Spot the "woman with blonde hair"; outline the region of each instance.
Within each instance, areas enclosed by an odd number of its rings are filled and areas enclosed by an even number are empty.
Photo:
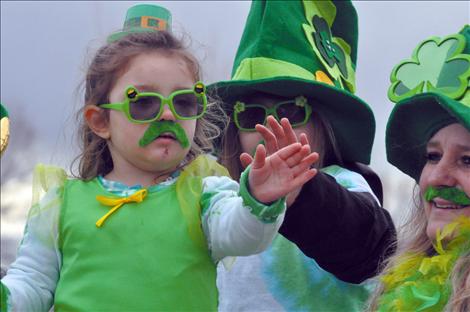
[[[369,309],[373,311],[470,311],[470,90],[468,82],[470,77],[470,26],[466,25],[459,34],[455,34],[442,38],[432,37],[422,42],[415,50],[411,60],[405,60],[395,67],[391,76],[392,84],[389,90],[389,98],[396,103],[388,122],[386,137],[387,157],[389,162],[417,181],[419,193],[415,207],[409,212],[408,219],[399,232],[397,251],[389,260],[380,277],[380,285],[371,299]]]

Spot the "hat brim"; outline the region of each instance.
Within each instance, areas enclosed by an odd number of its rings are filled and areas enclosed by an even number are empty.
[[[225,109],[230,114],[235,101],[252,92],[261,92],[286,97],[293,97],[301,95],[319,101],[312,104],[312,108],[320,112],[329,122],[332,126],[336,141],[341,153],[343,160],[348,161],[360,162],[366,164],[370,164],[370,156],[375,133],[375,119],[372,111],[366,103],[354,95],[330,85],[309,80],[287,76],[255,80],[234,80],[215,83],[208,86],[208,90],[214,93],[224,101]]]
[[[424,93],[406,99],[397,103],[392,111],[387,125],[386,134],[386,142],[387,158],[390,163],[395,166],[403,172],[418,181],[425,163],[426,144],[433,135],[440,129],[453,123],[457,122],[461,124],[470,131],[470,119],[468,116],[470,108],[467,108],[459,102],[437,93]]]

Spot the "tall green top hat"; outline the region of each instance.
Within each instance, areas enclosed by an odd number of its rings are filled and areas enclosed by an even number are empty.
[[[131,33],[154,31],[163,31],[161,30],[171,31],[171,13],[165,8],[160,6],[147,4],[139,4],[128,9],[125,20],[124,25],[122,30],[109,36],[107,39],[108,42],[113,42]]]
[[[342,155],[345,160],[369,163],[375,131],[375,122],[373,114],[368,105],[353,94],[355,90],[355,69],[357,50],[357,14],[350,1],[267,1],[253,1],[251,7],[234,63],[231,80],[216,83],[208,87],[219,95],[229,107],[244,94],[255,92],[264,92],[281,96],[292,97],[303,95],[312,99],[312,108],[321,112],[331,124]]]
[[[442,38],[432,37],[420,43],[413,52],[411,59],[403,61],[394,68],[391,75],[391,85],[388,92],[389,98],[396,103],[388,122],[386,132],[386,145],[388,161],[413,178],[418,181],[425,162],[424,158],[426,145],[430,138],[440,129],[452,123],[458,122],[470,131],[470,26],[466,25],[459,33]]]

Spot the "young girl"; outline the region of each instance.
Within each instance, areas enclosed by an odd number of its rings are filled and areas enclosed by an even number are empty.
[[[381,284],[371,299],[370,311],[442,311],[463,312],[470,311],[470,109],[468,80],[470,76],[470,26],[466,25],[459,34],[450,35],[443,38],[431,37],[417,46],[410,60],[406,60],[397,65],[391,75],[392,85],[389,90],[389,98],[396,103],[387,124],[386,143],[388,161],[417,181],[419,189],[415,205],[408,214],[408,218],[401,229],[396,254],[390,258],[380,277]],[[422,71],[423,75],[415,75],[416,64],[432,64],[433,71]],[[442,54],[445,58],[435,58]]]
[[[2,280],[2,310],[27,311],[47,311],[53,306],[56,311],[110,311],[185,310],[213,311],[217,309],[216,263],[225,257],[258,253],[268,246],[282,221],[285,207],[283,196],[312,177],[316,171],[309,168],[316,158],[308,148],[295,143],[267,157],[263,146],[258,146],[253,164],[242,174],[240,190],[237,183],[224,176],[225,170],[203,153],[211,151],[211,140],[214,105],[207,101],[204,84],[200,82],[199,68],[195,60],[172,35],[165,31],[133,31],[105,45],[96,54],[86,75],[84,121],[80,131],[83,139],[79,179],[68,179],[62,169],[39,167],[35,181],[47,192],[39,202],[34,200],[17,258]]]
[[[234,64],[232,80],[218,83],[211,86],[226,103],[226,109],[232,118],[221,149],[221,160],[233,177],[239,176],[259,142],[263,141],[269,154],[283,147],[298,141],[305,145],[309,141],[320,156],[314,167],[321,168],[315,177],[287,197],[288,208],[283,225],[270,247],[260,255],[238,258],[230,271],[219,270],[218,281],[221,311],[362,311],[364,302],[368,296],[368,289],[363,285],[355,285],[376,274],[380,261],[387,256],[390,243],[394,240],[394,227],[388,212],[382,208],[375,194],[380,196],[380,180],[375,179],[378,192],[374,193],[363,176],[366,166],[356,163],[369,161],[374,132],[374,117],[369,107],[354,95],[354,66],[356,49],[357,23],[354,7],[348,1],[253,1]],[[275,135],[263,135],[255,131],[255,124],[267,124]]]

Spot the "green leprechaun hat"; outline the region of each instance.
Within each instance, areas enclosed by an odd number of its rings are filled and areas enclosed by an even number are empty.
[[[388,161],[402,171],[418,181],[425,162],[424,158],[426,145],[430,138],[440,129],[452,123],[458,122],[470,131],[470,26],[466,25],[459,33],[440,38],[432,37],[420,43],[413,52],[411,59],[402,61],[393,70],[391,76],[391,85],[388,92],[388,97],[396,104],[390,115],[386,131],[386,145]]]
[[[355,68],[357,53],[357,15],[355,9],[350,1],[253,1],[234,62],[231,80],[212,84],[208,88],[216,93],[225,103],[229,114],[235,102],[242,96],[254,92],[262,92],[285,97],[295,97],[301,95],[311,99],[312,107],[326,117],[331,124],[339,147],[344,160],[369,164],[371,150],[375,133],[375,119],[370,107],[363,101],[354,95],[355,89]]]
[[[171,15],[170,11],[163,7],[155,5],[145,4],[138,4],[128,9],[125,20],[124,25],[122,30],[111,35],[107,39],[108,42],[113,42],[131,33],[155,31],[171,31]]]

